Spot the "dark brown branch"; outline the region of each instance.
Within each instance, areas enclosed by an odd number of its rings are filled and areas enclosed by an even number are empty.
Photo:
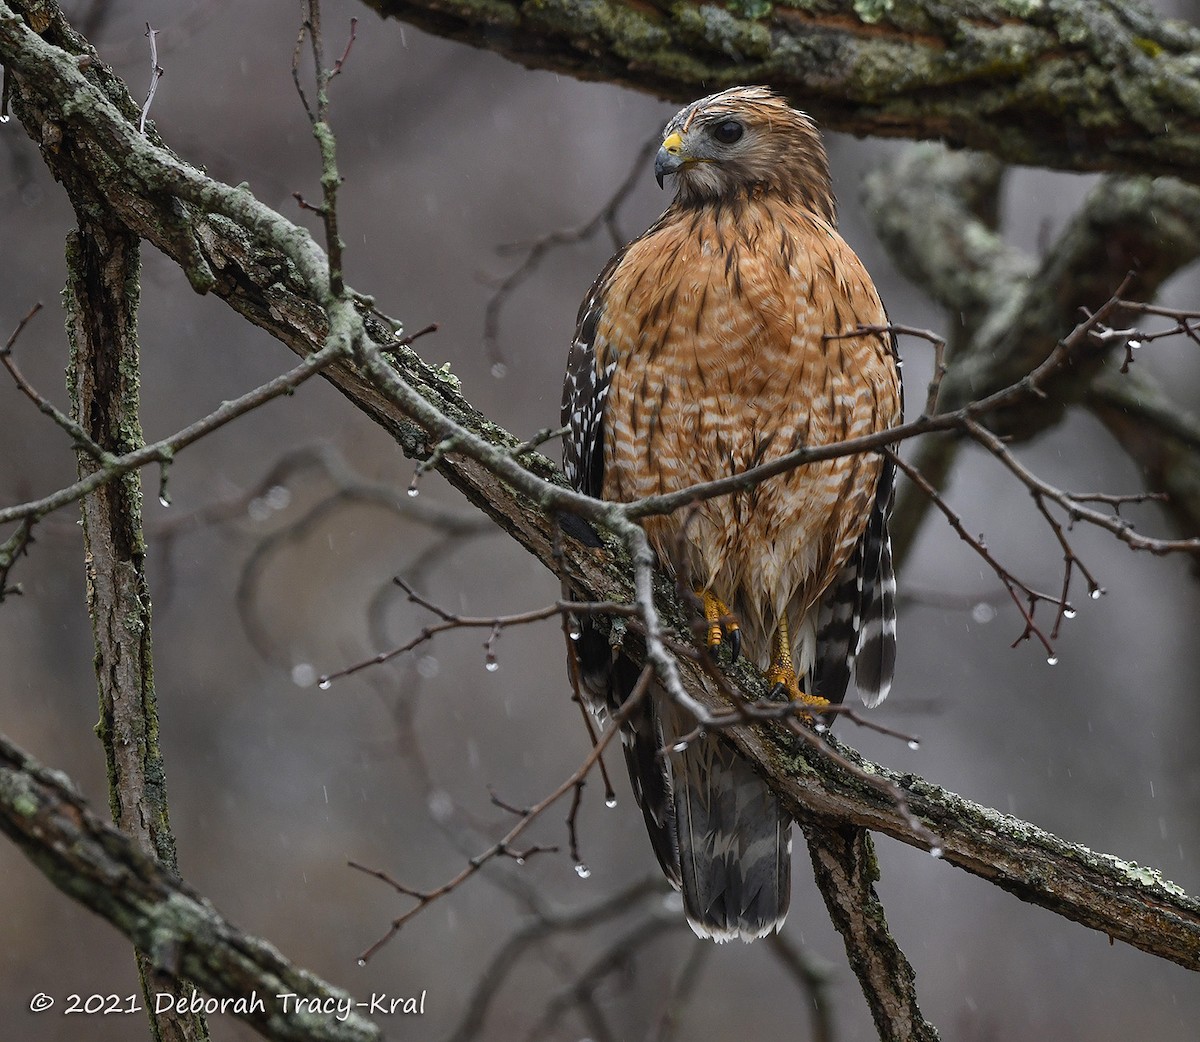
[[[883,908],[873,886],[880,876],[871,840],[865,829],[850,827],[828,827],[802,823],[819,887],[835,927],[842,936],[850,963],[859,979],[881,1042],[937,1042],[939,1035],[918,1008],[913,968],[889,932]]]
[[[158,741],[159,727],[152,655],[151,614],[141,516],[142,489],[139,474],[133,472],[96,490],[81,502],[87,578],[88,613],[92,624],[100,717],[97,732],[105,751],[113,822],[171,872],[177,872],[175,841],[169,820],[164,763]],[[69,375],[73,412],[86,439],[77,459],[81,478],[101,468],[113,457],[138,448],[143,443],[139,413],[139,348],[137,340],[138,279],[140,264],[139,240],[119,228],[83,220],[67,241],[68,281],[65,296],[72,355]],[[158,1008],[156,994],[170,994],[177,1000],[194,992],[194,985],[156,967],[151,952],[140,948],[136,953],[143,998],[155,1042],[206,1042],[209,1030],[201,1013]]]

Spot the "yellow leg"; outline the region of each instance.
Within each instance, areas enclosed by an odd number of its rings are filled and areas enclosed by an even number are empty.
[[[741,642],[740,625],[725,603],[709,591],[697,591],[697,595],[701,601],[705,620],[707,624],[706,643],[709,649],[715,654],[725,640],[729,639],[731,647],[731,661],[735,661],[738,657]]]
[[[793,664],[791,649],[791,643],[786,617],[781,617],[773,640],[771,665],[766,674],[774,689],[786,695],[789,699],[816,707],[823,707],[829,705],[828,700],[819,696],[815,696],[804,693],[800,688]]]

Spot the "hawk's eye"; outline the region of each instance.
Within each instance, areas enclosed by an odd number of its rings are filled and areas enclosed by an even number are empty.
[[[741,138],[744,132],[744,126],[736,120],[727,120],[713,127],[712,135],[717,141],[723,144],[733,144]]]

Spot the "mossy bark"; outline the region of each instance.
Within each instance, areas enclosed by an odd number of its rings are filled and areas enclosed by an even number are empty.
[[[117,826],[173,873],[177,870],[175,844],[169,821],[164,765],[160,749],[152,654],[150,594],[146,577],[140,475],[133,471],[100,487],[82,500],[88,607],[93,629],[99,701],[98,733],[106,755],[112,816]],[[67,240],[68,284],[64,295],[71,352],[68,374],[73,418],[101,451],[118,455],[140,447],[139,392],[140,367],[137,334],[140,263],[140,240],[114,223],[100,224],[80,211],[80,226]],[[155,995],[169,992],[180,998],[192,992],[192,984],[162,974],[142,949],[136,955],[145,1006],[155,1042],[194,1042],[208,1038],[205,1020],[199,1013],[156,1012]],[[81,477],[104,465],[87,449],[78,450]]]
[[[1119,170],[1200,179],[1200,32],[1181,23],[1159,19],[1141,5],[1120,0],[973,0],[946,5],[938,0],[743,0],[727,4],[628,0],[367,0],[381,15],[402,19],[426,30],[499,53],[525,65],[617,83],[682,102],[735,84],[766,83],[779,89],[828,128],[855,134],[940,139],[950,144],[989,151],[1010,162],[1083,170]]]

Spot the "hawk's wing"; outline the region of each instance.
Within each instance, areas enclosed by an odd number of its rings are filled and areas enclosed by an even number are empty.
[[[817,654],[807,690],[836,704],[844,700],[852,665],[860,696],[869,708],[885,700],[891,685],[896,657],[896,585],[888,525],[894,498],[895,463],[885,457],[867,525],[851,557],[821,599],[817,625]]]
[[[889,456],[884,456],[868,520],[855,551],[821,599],[817,625],[817,654],[810,680],[809,691],[836,704],[843,702],[852,667],[860,696],[867,708],[874,708],[888,696],[893,677],[896,658],[896,583],[889,526],[895,495],[895,464]],[[889,336],[892,363],[899,369],[900,359],[894,334]],[[901,383],[899,414],[903,416],[904,389]]]
[[[598,277],[579,308],[576,331],[569,353],[562,400],[561,421],[564,428],[563,471],[575,489],[597,498],[603,491],[605,407],[615,362],[600,331],[608,276],[624,256],[623,250],[612,259]],[[667,878],[679,887],[680,869],[670,766],[663,753],[664,737],[655,697],[646,697],[624,724],[621,736],[633,793],[643,813],[654,851]],[[586,617],[579,620],[579,637],[575,647],[582,692],[595,716],[603,720],[620,708],[633,690],[641,671],[632,660],[611,646],[605,634]]]

